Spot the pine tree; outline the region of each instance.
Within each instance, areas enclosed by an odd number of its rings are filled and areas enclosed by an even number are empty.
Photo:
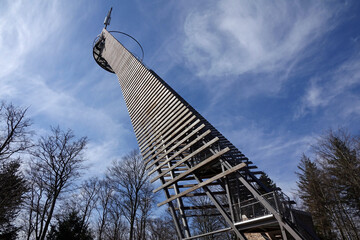
[[[320,140],[318,145],[315,150],[319,157],[324,168],[332,178],[332,181],[335,182],[342,200],[356,210],[358,216],[360,216],[360,158],[356,155],[360,153],[360,145],[357,144],[357,139],[352,137],[344,130],[340,130],[337,132],[330,131],[328,135],[324,137]]]
[[[70,240],[68,239],[77,240],[92,240],[93,238],[91,232],[88,227],[87,225],[83,225],[83,222],[81,218],[76,211],[72,211],[63,217],[63,219],[59,220],[58,219],[58,224],[56,226],[52,226],[47,239],[50,240]]]
[[[300,198],[303,202],[306,211],[310,212],[312,215],[315,227],[320,238],[325,239],[331,239],[334,237],[334,233],[332,231],[332,225],[328,214],[327,205],[327,198],[326,193],[322,191],[324,183],[322,177],[323,174],[316,164],[310,160],[307,156],[303,155],[303,156],[298,167],[301,172],[297,172],[299,179],[297,183],[298,189],[299,189],[298,193]]]
[[[1,102],[0,105],[0,239],[16,239],[18,228],[14,222],[20,209],[25,193],[27,189],[25,180],[20,171],[20,154],[25,152],[32,146],[31,137],[32,133],[29,129],[31,125],[30,119],[26,118],[26,109],[19,108],[10,103]]]
[[[326,190],[330,193],[329,200],[331,199],[331,207],[328,208],[332,211],[332,219],[335,224],[335,226],[343,239],[360,239],[359,221],[360,205],[360,160],[357,154],[359,150],[356,139],[356,137],[352,137],[345,129],[340,129],[337,131],[329,131],[329,133],[321,137],[314,149],[318,159],[317,160],[321,166],[326,180]]]
[[[277,187],[275,183],[270,178],[266,173],[262,173],[259,178],[259,181],[270,191],[274,191]],[[262,194],[266,194],[267,192],[263,188],[259,186],[258,189],[258,191]]]
[[[360,240],[360,215],[360,161],[359,154],[360,150],[359,137],[353,137],[344,130],[340,129],[337,131],[330,131],[325,135],[319,138],[317,142],[313,147],[315,161],[312,161],[304,155],[298,167],[300,171],[297,173],[299,178],[297,183],[298,187],[298,193],[303,202],[304,208],[312,214],[315,226],[319,235],[324,239],[356,239]]]
[[[23,177],[19,172],[20,165],[18,161],[12,161],[12,162],[0,165],[0,239],[16,239],[18,227],[13,225],[13,221],[16,217],[23,199],[24,192],[26,191],[26,183]]]

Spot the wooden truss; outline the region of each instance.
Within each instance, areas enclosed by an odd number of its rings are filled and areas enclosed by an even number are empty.
[[[262,173],[256,170],[256,166],[246,157],[154,72],[146,67],[104,28],[94,47],[94,58],[106,71],[115,72],[118,78],[140,149],[143,158],[152,177],[151,182],[155,182],[158,186],[153,192],[162,190],[165,194],[165,200],[157,205],[161,206],[167,204],[173,217],[177,232],[181,239],[192,239],[221,233],[227,231],[231,231],[240,239],[247,239],[245,233],[279,233],[283,239],[316,239],[316,237],[308,238],[312,233],[306,233],[295,220],[291,210],[290,202],[280,191],[273,191],[262,184],[255,175]],[[210,213],[221,215],[229,227],[192,237],[189,226],[189,218],[196,215],[193,209],[216,209]],[[211,205],[197,206],[190,199],[199,196],[206,196],[210,199]]]

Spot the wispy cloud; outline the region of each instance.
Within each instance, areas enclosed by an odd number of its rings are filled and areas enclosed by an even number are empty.
[[[50,105],[62,98],[64,103],[68,102],[68,97],[59,93],[55,93],[46,82],[46,76],[51,75],[34,66],[46,65],[51,58],[49,55],[55,50],[57,45],[61,43],[61,36],[67,25],[68,21],[68,17],[60,1],[51,1],[47,2],[41,1],[7,1],[0,17],[0,46],[3,56],[0,60],[0,79],[1,83],[0,94],[1,98],[15,101],[26,106],[32,105],[36,106],[36,111],[41,111],[45,108],[50,109]],[[56,39],[60,40],[56,44],[52,41]]]
[[[360,114],[360,98],[353,90],[360,87],[360,55],[356,55],[346,60],[335,69],[331,70],[311,79],[310,83],[301,101],[301,104],[295,116],[297,118],[305,115],[309,113],[324,109],[335,112],[337,116],[345,118],[349,115],[354,113],[358,115]]]
[[[0,96],[2,100],[12,101],[16,104],[29,108],[28,114],[34,121],[34,128],[39,134],[46,133],[50,125],[60,125],[63,129],[72,128],[77,136],[87,135],[90,140],[86,153],[89,163],[91,173],[103,171],[114,158],[125,153],[135,145],[135,140],[125,106],[121,99],[121,92],[114,74],[112,88],[118,87],[112,91],[100,91],[107,87],[102,79],[112,77],[99,69],[100,74],[94,70],[96,66],[91,57],[91,40],[89,40],[88,58],[81,58],[70,52],[68,46],[73,50],[74,46],[83,47],[84,43],[79,43],[76,39],[72,39],[72,20],[78,16],[79,3],[74,4],[71,8],[67,7],[68,2],[62,1],[19,1],[7,1],[0,17],[0,49],[4,57],[0,58]],[[105,103],[103,95],[107,95],[107,100],[115,91],[119,94],[113,97],[119,100]],[[90,64],[83,61],[90,59]],[[114,113],[113,108],[120,110]],[[94,103],[95,99],[99,101]]]
[[[40,76],[18,76],[16,79],[16,86],[9,83],[5,85],[15,89],[15,95],[8,97],[13,100],[19,101],[22,106],[30,106],[29,111],[29,117],[34,119],[36,131],[40,134],[47,131],[49,126],[58,124],[63,128],[71,128],[75,130],[75,134],[79,136],[84,135],[88,136],[90,141],[86,155],[90,162],[93,172],[104,170],[106,165],[110,163],[112,159],[117,157],[125,153],[135,145],[135,141],[126,109],[123,102],[118,101],[112,104],[104,104],[101,106],[91,106],[83,102],[75,95],[65,89],[55,89],[47,84],[45,80]],[[121,115],[112,113],[113,109],[118,109]],[[92,89],[88,88],[90,94]]]
[[[314,135],[308,134],[297,136],[291,132],[278,130],[270,131],[254,123],[245,125],[248,126],[240,129],[232,129],[224,133],[234,145],[238,147],[254,164],[258,166],[259,170],[263,171],[269,175],[285,192],[290,193],[293,188],[294,190],[296,183],[294,181],[298,163],[303,153],[311,156],[311,144],[313,144],[316,139]]]
[[[68,22],[71,18],[61,1],[25,1],[18,0],[14,1],[5,1],[4,7],[5,7],[0,17],[0,44],[3,57],[0,60],[1,69],[0,70],[0,77],[5,76],[16,70],[17,72],[25,60],[26,55],[31,53],[36,55],[27,60],[35,60],[37,52],[41,50],[40,46],[47,47],[46,42],[55,39],[59,40]],[[50,50],[48,47],[46,50]]]
[[[269,132],[260,126],[254,124],[244,128],[229,131],[226,135],[232,140],[232,142],[236,145],[255,161],[265,166],[270,166],[271,164],[275,164],[286,161],[292,162],[296,162],[303,152],[307,152],[310,144],[313,140],[313,136],[295,136],[285,132],[277,131]],[[287,159],[283,159],[285,155]]]
[[[243,81],[260,91],[272,92],[280,90],[282,82],[287,80],[287,75],[293,66],[304,57],[310,55],[314,49],[310,46],[325,33],[334,27],[336,8],[328,5],[324,2],[302,2],[277,1],[273,2],[265,1],[245,1],[227,0],[216,2],[216,6],[194,10],[188,16],[184,26],[186,37],[184,45],[185,57],[189,67],[194,69],[201,79],[215,83],[214,79],[230,75],[232,76],[245,75],[240,78],[231,78],[232,80]]]

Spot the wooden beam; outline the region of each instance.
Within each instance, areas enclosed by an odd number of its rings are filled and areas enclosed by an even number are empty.
[[[159,148],[155,148],[149,152],[144,155],[143,156],[144,161],[146,159],[152,154],[156,151],[161,152],[163,151],[175,141],[179,138],[185,134],[191,129],[198,123],[201,121],[198,119],[197,119],[182,131],[181,133],[177,134],[177,131],[176,131],[170,135],[171,139],[172,140],[168,142],[164,141],[165,145],[158,149]],[[181,130],[181,128],[177,129],[180,130]]]
[[[179,166],[189,159],[202,151],[206,148],[217,141],[218,141],[218,138],[216,137],[210,141],[194,151],[183,159],[182,159],[172,166],[167,170],[166,170],[150,181],[153,182],[159,178],[162,174],[175,168]],[[210,131],[206,132],[201,135],[184,147],[178,151],[179,152],[175,154],[167,160],[159,165],[159,166],[163,166],[165,164],[169,161],[170,161],[175,157],[179,155],[180,153],[186,149],[187,149],[197,142],[202,138],[206,136],[206,135],[211,132]],[[156,167],[147,174],[150,175],[156,171],[159,167]]]
[[[167,182],[156,189],[152,191],[155,193],[160,190],[172,184],[189,175],[194,172],[194,171],[199,169],[213,161],[230,150],[230,148],[226,147],[228,148],[223,149],[215,154],[204,160],[198,164],[191,168],[187,171],[178,175],[178,176]]]
[[[195,210],[210,209],[216,209],[216,206],[214,205],[203,205],[201,206],[185,206],[184,205],[183,210],[190,210],[188,211]],[[224,205],[222,205],[222,207],[227,208],[230,206],[227,204]],[[178,206],[177,208],[176,206],[175,210],[179,210]]]
[[[163,130],[163,132],[157,132],[153,135],[155,135],[155,138],[150,141],[150,142],[146,144],[146,146],[150,146],[154,143],[155,146],[158,146],[159,143],[164,142],[168,142],[171,136],[167,136],[171,133],[175,133],[175,131],[178,131],[182,129],[187,125],[194,119],[195,119],[195,116],[193,114],[187,121],[186,119],[192,114],[190,113],[188,113],[186,117],[185,115],[185,119],[180,119],[182,120],[178,121],[177,122],[174,126],[170,125],[171,129],[170,130],[166,129]],[[152,149],[154,149],[150,147],[148,147],[141,152],[143,156]],[[181,127],[178,126],[182,123]],[[161,140],[165,138],[165,140]],[[185,123],[184,120],[186,120]]]
[[[167,151],[168,152],[161,155],[156,159],[152,162],[146,166],[146,169],[148,169],[152,166],[157,162],[163,158],[170,152],[176,148],[181,144],[187,140],[195,134],[199,132],[201,129],[205,127],[204,123],[197,128],[191,132],[178,142]],[[159,152],[157,153],[149,159],[144,162],[147,163],[152,159],[153,159]],[[210,133],[210,130],[205,131],[208,133]]]
[[[229,227],[230,228],[226,228],[210,232],[194,236],[190,237],[184,238],[184,240],[188,240],[201,238],[207,236],[216,234],[224,232],[230,231],[233,229]]]
[[[197,192],[195,193],[190,193],[185,195],[184,197],[191,197],[200,196],[204,196],[207,194],[204,192]],[[223,195],[227,193],[225,191],[221,191],[219,192],[211,192],[215,195]],[[174,196],[176,195],[170,195],[170,197]]]
[[[151,139],[145,139],[143,143],[139,142],[139,146],[141,150],[142,151],[153,146],[153,142],[157,141],[156,142],[157,145],[161,139],[162,134],[168,134],[169,128],[173,129],[175,123],[181,122],[191,116],[195,116],[186,108],[182,111],[178,112],[170,118],[168,123],[164,124],[159,128],[154,131],[154,137]]]
[[[159,207],[178,198],[183,196],[204,186],[227,175],[236,171],[246,166],[246,164],[245,163],[241,163],[237,165],[205,181],[200,183],[197,185],[191,188],[184,191],[179,194],[168,199],[156,205]]]
[[[178,187],[181,188],[190,188],[195,186],[198,184],[178,184]],[[220,184],[218,183],[209,183],[208,186],[211,185],[215,186],[216,184],[216,186]],[[174,186],[169,186],[168,189],[172,189],[173,187]]]

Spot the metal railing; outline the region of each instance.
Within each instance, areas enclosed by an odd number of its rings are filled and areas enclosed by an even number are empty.
[[[235,220],[238,222],[249,220],[265,216],[271,214],[259,201],[253,198],[248,200],[247,200],[237,204],[235,204],[232,206],[236,209],[234,211],[238,213]],[[278,212],[276,201],[276,197],[275,192],[271,192],[266,194],[262,195]]]
[[[265,208],[261,202],[254,198],[247,200],[240,203],[233,204],[234,210],[238,213],[235,220],[238,222],[240,222],[266,216],[271,214],[269,210]],[[280,191],[276,190],[277,191],[270,192],[262,195],[274,209],[278,212],[285,218],[293,222],[291,211],[291,203],[290,198]]]

